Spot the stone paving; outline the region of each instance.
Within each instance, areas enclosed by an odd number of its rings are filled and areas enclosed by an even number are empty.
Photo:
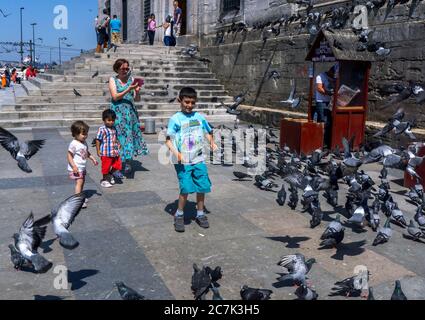
[[[347,225],[345,239],[338,249],[318,250],[319,237],[328,223],[337,215],[321,196],[324,221],[315,229],[309,229],[309,215],[301,212],[300,204],[294,212],[286,205],[280,208],[275,201],[276,193],[258,190],[250,181],[242,182],[234,181],[232,170],[244,171],[242,166],[208,165],[213,188],[206,201],[211,229],[202,229],[189,218],[196,213],[194,196],[190,197],[186,212],[187,218],[186,232],[181,234],[174,232],[172,214],[175,210],[178,193],[178,186],[174,168],[170,165],[164,166],[159,163],[157,153],[161,146],[156,135],[145,135],[152,154],[134,163],[135,174],[109,190],[100,188],[100,168],[88,164],[88,177],[85,189],[90,198],[88,209],[83,210],[70,229],[81,245],[73,250],[64,249],[58,243],[50,226],[39,252],[53,263],[53,268],[43,275],[24,271],[15,271],[11,265],[8,244],[13,242],[11,238],[31,211],[38,217],[44,216],[58,203],[73,193],[73,184],[66,176],[66,149],[72,137],[67,129],[34,129],[15,132],[20,139],[45,138],[47,144],[29,163],[33,170],[33,174],[26,174],[19,169],[6,151],[0,149],[0,196],[2,200],[0,232],[0,299],[120,299],[113,282],[121,280],[150,299],[193,299],[190,288],[193,262],[199,265],[221,266],[223,271],[220,292],[225,299],[240,300],[239,289],[243,285],[273,289],[272,299],[295,299],[294,288],[281,285],[276,281],[283,269],[276,265],[282,255],[299,252],[317,260],[310,273],[310,280],[320,299],[346,299],[342,297],[328,297],[334,282],[352,276],[356,265],[365,265],[371,273],[369,282],[377,299],[388,299],[391,295],[395,279],[401,279],[402,288],[409,299],[425,299],[425,283],[424,244],[404,239],[405,230],[393,225],[394,234],[389,243],[376,247],[371,246],[376,234],[366,227],[367,232],[355,232]],[[400,186],[401,172],[390,172],[391,192],[409,220],[414,214],[414,207],[405,201],[402,195],[405,189]],[[66,289],[55,289],[54,282],[61,267],[66,265],[69,285]],[[378,182],[378,165],[369,165],[364,168],[371,171],[371,176]],[[97,128],[92,127],[88,141],[94,137]],[[343,204],[345,197],[342,190],[339,202]],[[342,208],[338,212],[345,214]]]

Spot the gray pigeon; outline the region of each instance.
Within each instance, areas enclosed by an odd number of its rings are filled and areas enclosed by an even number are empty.
[[[118,291],[120,295],[123,300],[145,300],[145,297],[136,292],[135,290],[127,286],[122,282],[116,282],[115,284],[117,287]]]
[[[403,291],[402,290],[400,280],[396,280],[395,285],[395,287],[391,297],[391,300],[408,300]]]
[[[273,292],[272,290],[266,289],[251,288],[246,285],[243,285],[241,289],[240,293],[242,300],[250,301],[254,301],[269,300],[271,295]]]
[[[30,265],[30,261],[29,261],[23,257],[21,253],[18,252],[14,245],[10,244],[9,243],[10,254],[11,252],[11,258],[12,264],[13,264],[15,269],[18,270],[22,269],[22,268]]]
[[[191,288],[194,295],[195,300],[205,300],[205,297],[211,287],[211,278],[205,266],[201,269],[199,269],[197,265],[193,263],[194,274],[193,272],[192,279],[192,283]]]
[[[367,300],[375,300],[375,298],[373,292],[373,287],[369,287],[369,290]]]
[[[374,202],[373,201],[372,206],[369,211],[369,215],[367,217],[368,222],[373,231],[375,231],[378,229],[380,222],[380,218],[379,213],[381,204],[378,198],[376,198]]]
[[[393,220],[394,220],[400,225],[404,227],[408,226],[403,213],[398,207],[397,203],[396,203],[394,208],[391,211],[391,216]]]
[[[31,262],[36,272],[43,273],[47,271],[52,265],[52,263],[48,261],[36,251],[40,245],[42,241],[45,236],[46,228],[47,228],[46,224],[50,223],[50,215],[46,216],[34,222],[34,217],[32,211],[20,228],[19,233],[15,233],[13,237],[15,241],[15,247],[18,251],[23,257]]]
[[[359,275],[355,275],[355,276],[348,278],[345,279],[341,281],[335,282],[335,287],[332,288],[332,292],[328,295],[330,296],[334,296],[357,297],[361,295],[362,291],[357,284],[358,282],[363,280]]]
[[[390,218],[387,218],[386,222],[385,222],[384,226],[378,229],[378,233],[376,237],[373,242],[373,246],[378,246],[376,245],[382,244],[388,242],[392,235],[392,230],[390,224]]]
[[[297,254],[283,256],[277,264],[282,267],[287,269],[289,273],[283,276],[278,280],[283,281],[290,280],[298,284],[305,284],[306,279],[306,275],[310,270],[312,266],[316,261],[314,258],[308,259],[306,262],[305,256],[299,253],[295,253]]]
[[[425,236],[421,229],[415,224],[414,220],[410,220],[410,223],[407,230],[409,235],[414,239],[412,240],[418,241],[421,239],[425,239]]]
[[[330,222],[320,238],[322,241],[319,246],[336,246],[337,244],[341,243],[344,237],[344,231],[345,229],[342,225],[340,221],[340,216],[338,213],[334,221]]]
[[[418,223],[420,227],[425,227],[425,217],[422,213],[423,208],[423,204],[419,206],[418,207],[416,213],[414,217],[414,220]]]
[[[297,108],[300,104],[301,100],[300,97],[296,97],[296,84],[294,79],[292,79],[291,82],[291,91],[289,96],[287,100],[280,101],[282,102],[280,103],[288,104],[293,108]]]
[[[277,199],[276,200],[279,205],[282,206],[285,204],[286,198],[286,193],[284,184],[282,184],[282,186],[277,195]]]
[[[365,218],[365,208],[364,210],[363,206],[359,206],[354,212],[352,216],[348,221],[357,225],[362,226]]]
[[[75,218],[79,213],[84,203],[86,198],[83,193],[79,193],[71,196],[65,200],[60,203],[56,209],[52,210],[51,215],[54,233],[59,237],[59,241],[62,246],[68,249],[72,249],[78,246],[78,241],[76,241],[72,235],[68,230],[70,226],[73,222]]]
[[[318,296],[318,294],[314,290],[303,284],[297,288],[295,292],[295,294],[298,298],[300,300],[317,300]]]
[[[0,127],[0,143],[11,155],[18,163],[18,167],[22,170],[27,173],[31,173],[32,171],[27,162],[27,161],[41,149],[45,142],[45,140],[33,140],[22,142],[19,141],[18,138],[8,131]]]
[[[82,96],[74,87],[73,92],[75,96],[77,96],[81,97]]]

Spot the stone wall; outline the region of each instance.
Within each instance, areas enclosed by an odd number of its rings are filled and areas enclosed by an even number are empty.
[[[308,52],[307,43],[309,37],[304,30],[300,33],[296,24],[286,30],[282,29],[281,34],[276,38],[271,38],[263,43],[260,31],[251,31],[247,33],[226,34],[225,43],[218,46],[214,44],[216,36],[211,29],[209,34],[203,35],[201,55],[212,60],[210,67],[231,94],[236,95],[249,88],[249,94],[245,104],[261,107],[290,110],[278,102],[287,98],[290,90],[289,81],[295,78],[299,94],[303,96],[303,102],[301,107],[298,111],[306,112],[309,80],[307,74],[309,63],[304,60]],[[369,16],[369,27],[376,30],[373,38],[385,42],[387,47],[392,49],[391,54],[383,61],[374,62],[371,73],[369,99],[369,120],[384,121],[392,114],[396,106],[378,112],[377,107],[381,106],[388,98],[379,96],[376,90],[377,86],[381,84],[411,80],[419,81],[425,84],[425,3],[418,6],[412,19],[408,19],[409,5],[401,5],[394,8],[392,14],[383,22],[386,8],[382,8],[375,17],[371,12]],[[407,118],[418,117],[420,128],[425,126],[419,114],[424,113],[425,107],[416,105],[412,99],[403,104],[406,109]],[[268,79],[269,71],[278,70],[283,77],[276,81]],[[282,10],[289,9],[282,1],[270,1]],[[245,1],[246,8],[262,1]],[[324,5],[321,11],[331,8]],[[216,24],[215,30],[219,30],[220,25]]]

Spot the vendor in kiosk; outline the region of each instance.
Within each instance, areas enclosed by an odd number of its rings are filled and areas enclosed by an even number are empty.
[[[335,79],[337,71],[337,66],[333,65],[328,71],[320,73],[315,80],[315,111],[314,118],[316,118],[318,122],[324,122],[324,146],[330,146],[331,122],[331,110],[332,106],[330,105],[331,99],[334,93],[335,83]]]

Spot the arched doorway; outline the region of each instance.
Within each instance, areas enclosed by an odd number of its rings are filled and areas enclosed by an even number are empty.
[[[187,31],[187,0],[178,0],[179,6],[182,10],[182,26],[181,28],[180,35],[186,35]]]

